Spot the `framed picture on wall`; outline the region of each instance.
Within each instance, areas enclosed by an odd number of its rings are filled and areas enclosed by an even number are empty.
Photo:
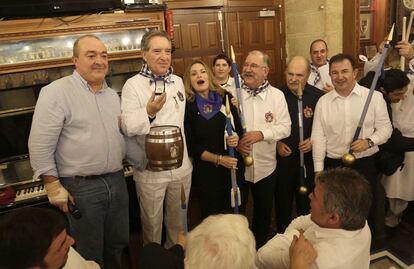
[[[360,10],[363,11],[369,11],[371,8],[371,0],[360,0]]]
[[[373,19],[373,14],[371,13],[360,13],[360,28],[359,26],[360,40],[363,41],[370,41],[372,37]]]

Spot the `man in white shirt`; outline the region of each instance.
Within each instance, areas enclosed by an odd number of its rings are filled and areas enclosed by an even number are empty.
[[[328,57],[328,49],[327,45],[325,41],[321,39],[317,39],[312,42],[310,46],[311,70],[310,75],[308,79],[308,84],[312,85],[312,86],[316,87],[325,92],[330,92],[333,88],[332,83],[329,74],[329,65],[327,57]]]
[[[321,173],[316,181],[316,185],[313,191],[309,196],[311,209],[310,215],[298,217],[289,225],[284,234],[278,234],[257,252],[256,264],[259,269],[276,268],[280,269],[289,268],[289,247],[294,237],[302,234],[312,244],[318,254],[311,268],[336,269],[345,269],[352,268],[369,269],[371,235],[366,220],[371,204],[370,185],[360,174],[350,168],[336,168]]]
[[[93,261],[87,261],[77,252],[72,247],[75,242],[73,238],[67,234],[66,228],[67,224],[65,218],[55,210],[43,208],[37,208],[33,207],[16,210],[2,217],[0,223],[0,268],[5,269],[16,269],[18,268],[29,269],[100,269],[99,265]]]
[[[145,63],[140,72],[125,83],[122,92],[121,112],[122,118],[122,129],[126,135],[133,139],[131,146],[138,148],[132,158],[142,162],[133,164],[133,175],[139,199],[144,245],[150,242],[161,243],[162,224],[164,216],[167,235],[165,247],[170,247],[175,244],[178,232],[182,230],[181,210],[181,186],[183,186],[188,200],[191,183],[192,166],[188,157],[184,131],[181,132],[184,143],[184,154],[181,167],[165,171],[154,171],[144,166],[146,160],[139,160],[140,153],[145,152],[145,137],[149,132],[151,127],[163,125],[174,125],[183,130],[185,106],[185,93],[182,79],[174,74],[171,65],[171,42],[167,34],[162,31],[149,31],[142,37],[141,46]],[[155,92],[156,80],[164,85],[164,92],[156,97]]]
[[[392,128],[388,114],[386,104],[380,92],[374,92],[364,120],[361,132],[357,140],[352,141],[370,89],[360,86],[355,79],[357,74],[356,63],[352,56],[343,54],[339,54],[331,58],[330,63],[330,73],[335,89],[321,97],[318,102],[316,107],[311,137],[313,145],[313,157],[315,173],[319,173],[325,168],[329,168],[342,166],[341,157],[351,149],[356,158],[355,163],[350,167],[361,173],[370,182],[375,203],[375,195],[378,184],[377,180],[377,172],[374,154],[379,150],[378,145],[385,143],[391,135]],[[374,216],[370,213],[369,222],[373,232]]]
[[[286,102],[283,93],[278,89],[271,86],[268,81],[267,77],[269,70],[269,59],[267,55],[259,51],[251,51],[244,62],[242,76],[244,80],[241,91],[241,102],[246,125],[246,132],[240,141],[237,149],[244,155],[249,155],[253,157],[253,165],[246,167],[245,178],[248,182],[249,188],[251,188],[254,202],[254,208],[252,229],[256,239],[257,248],[261,246],[267,241],[274,195],[276,159],[276,142],[290,135],[291,122]]]

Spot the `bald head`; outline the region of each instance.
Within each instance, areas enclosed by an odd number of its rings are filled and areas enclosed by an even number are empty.
[[[310,73],[310,63],[305,57],[301,56],[293,56],[295,57],[291,58],[287,65],[288,69],[290,65],[292,65],[298,67],[304,68],[306,69],[308,74]]]
[[[302,90],[305,86],[310,72],[310,65],[308,60],[301,56],[294,56],[288,63],[287,68],[285,72],[287,85],[290,90],[296,94],[300,83]]]

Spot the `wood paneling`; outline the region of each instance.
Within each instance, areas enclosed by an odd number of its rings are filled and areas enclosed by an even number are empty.
[[[200,43],[201,39],[200,32],[200,27],[199,23],[192,23],[187,25],[188,26],[188,35],[186,35],[187,33],[185,33],[184,40],[187,40],[189,47],[186,48],[192,50],[197,49],[201,49],[201,45]]]
[[[198,9],[200,10],[174,10],[173,16],[175,29],[179,28],[181,32],[177,38],[181,38],[183,46],[177,47],[172,58],[177,59],[181,59],[179,62],[173,61],[173,65],[175,69],[175,73],[182,76],[185,69],[193,60],[202,60],[209,64],[216,55],[221,51],[220,40],[220,28],[217,14],[219,10],[214,10],[208,9],[204,10]],[[174,66],[179,63],[184,63],[184,66]]]
[[[253,9],[250,11],[245,11],[245,9],[241,9],[241,11],[232,11],[227,13],[227,22],[229,38],[229,45],[233,45],[237,56],[237,61],[240,69],[249,51],[256,50],[260,50],[269,55],[270,61],[269,81],[272,85],[277,86],[283,83],[284,60],[281,54],[283,52],[282,45],[284,40],[279,32],[279,27],[274,26],[280,24],[280,11],[275,11],[275,17],[259,17],[259,9]]]
[[[177,24],[174,24],[174,39],[175,49],[182,49],[183,47],[183,43],[181,31],[181,25]]]
[[[169,7],[173,9],[174,28],[176,32],[177,45],[173,57],[182,60],[173,62],[173,65],[178,65],[175,69],[177,74],[184,75],[178,71],[183,70],[182,63],[184,63],[184,69],[189,65],[193,59],[201,59],[211,66],[213,58],[221,51],[220,34],[220,26],[218,18],[218,11],[223,11],[223,27],[225,47],[225,51],[229,53],[230,45],[234,47],[237,61],[240,71],[248,51],[257,50],[265,51],[269,55],[271,64],[269,76],[269,81],[275,86],[281,85],[284,81],[283,74],[285,63],[285,33],[283,32],[284,26],[284,0],[259,0],[255,1],[239,0],[223,0],[223,6],[219,9],[211,9],[193,8],[200,7],[208,2],[211,4],[215,1],[197,1],[199,2],[191,7],[194,9],[174,9],[170,4],[174,3],[195,2],[191,0],[185,1],[186,0],[170,1],[165,1]],[[265,9],[275,11],[275,16],[271,17],[259,17],[259,11]]]
[[[218,33],[219,27],[217,22],[209,22],[207,23],[206,24],[206,29],[205,33],[207,42],[206,46],[209,48],[214,48],[212,49],[219,47],[219,31]]]
[[[274,44],[275,40],[275,34],[274,24],[275,24],[274,20],[266,19],[264,21],[264,40],[265,44]]]
[[[343,31],[343,53],[350,54],[357,58],[359,51],[359,0],[353,1],[343,1],[343,26],[344,24]]]
[[[164,0],[164,3],[166,3],[170,9],[175,9],[192,8],[196,8],[194,7],[201,8],[214,7],[223,6],[224,4],[224,0],[201,0],[203,1],[197,0]]]

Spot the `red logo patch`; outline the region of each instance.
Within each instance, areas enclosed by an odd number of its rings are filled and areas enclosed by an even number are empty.
[[[313,112],[312,108],[311,108],[307,106],[303,109],[303,113],[306,118],[311,118],[313,116]]]

